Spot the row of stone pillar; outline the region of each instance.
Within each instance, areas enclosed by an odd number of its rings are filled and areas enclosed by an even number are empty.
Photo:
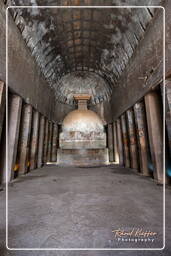
[[[36,168],[40,168],[44,163],[57,161],[57,149],[58,127],[56,123],[50,121],[36,110],[29,104],[25,104],[20,96],[14,94],[10,94],[8,102],[8,153],[7,157],[8,161],[8,181],[12,180],[16,172],[19,175],[27,173],[27,172]],[[5,180],[5,167],[1,169],[3,169],[3,183]]]
[[[112,134],[111,131],[113,125],[113,138],[111,138],[112,135],[107,136],[110,142],[108,142],[109,150],[109,161],[114,161],[119,162],[120,165],[123,165],[128,168],[132,168],[138,170],[142,175],[149,176],[153,176],[155,180],[159,183],[163,183],[163,172],[164,168],[163,163],[163,131],[162,106],[160,100],[159,93],[156,91],[152,91],[147,94],[141,102],[136,103],[133,107],[129,109],[124,113],[112,124],[108,124],[108,133]],[[114,140],[114,143],[110,143]]]

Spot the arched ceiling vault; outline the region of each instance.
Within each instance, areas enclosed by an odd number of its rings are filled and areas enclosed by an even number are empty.
[[[49,85],[55,89],[57,100],[67,103],[72,104],[72,101],[68,101],[67,96],[67,92],[64,87],[61,90],[61,79],[69,73],[77,72],[94,72],[105,80],[104,86],[108,87],[99,96],[98,94],[100,90],[98,88],[94,103],[95,104],[99,102],[98,96],[100,97],[100,101],[110,99],[112,88],[117,85],[117,82],[133,54],[139,42],[143,37],[148,26],[155,14],[156,9],[151,7],[141,8],[93,8],[95,5],[101,6],[110,5],[114,6],[121,5],[156,5],[160,4],[160,0],[145,0],[141,1],[117,0],[67,0],[63,1],[55,0],[48,0],[48,6],[92,6],[92,8],[47,8],[40,9],[36,8],[20,8],[10,9],[12,16],[32,54],[33,55]],[[28,0],[5,0],[7,6],[21,6],[28,5]],[[47,1],[43,0],[30,0],[30,6],[40,6],[47,5]]]

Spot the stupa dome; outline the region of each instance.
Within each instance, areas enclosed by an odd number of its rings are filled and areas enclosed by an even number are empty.
[[[67,115],[63,121],[63,132],[73,132],[71,131],[77,132],[75,131],[87,133],[94,132],[104,132],[104,129],[103,122],[98,115],[94,112],[88,109],[84,110],[77,109],[77,110],[72,111]]]

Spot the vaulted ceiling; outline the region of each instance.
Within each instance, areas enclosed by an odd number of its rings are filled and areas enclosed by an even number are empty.
[[[107,88],[100,96],[102,100],[110,99],[111,91],[114,86],[117,86],[117,82],[131,58],[138,44],[143,37],[148,26],[157,10],[153,7],[137,8],[98,8],[93,6],[104,6],[111,5],[113,7],[139,4],[146,5],[156,5],[160,3],[160,0],[133,1],[115,0],[72,0],[61,1],[53,0],[30,0],[30,6],[41,6],[46,5],[51,6],[77,6],[74,8],[21,8],[10,9],[12,16],[32,54],[33,55],[49,85],[55,90],[57,99],[63,102],[72,103],[67,98],[67,90],[61,90],[61,78],[69,73],[77,72],[92,72],[97,74],[105,80]],[[5,1],[8,6],[21,6],[28,5],[28,1],[20,0],[9,0]],[[97,103],[98,103],[99,90],[97,90]],[[81,6],[90,6],[86,8],[78,8]]]

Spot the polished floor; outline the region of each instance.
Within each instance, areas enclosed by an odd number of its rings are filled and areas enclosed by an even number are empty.
[[[8,244],[10,248],[103,248],[107,249],[116,248],[154,248],[154,251],[130,251],[129,253],[124,251],[82,251],[78,252],[74,251],[6,251],[4,243],[5,229],[4,216],[5,202],[4,204],[5,191],[0,191],[0,198],[3,203],[0,206],[0,219],[2,228],[0,232],[0,255],[32,256],[61,255],[133,255],[171,255],[171,243],[168,238],[166,245],[166,249],[162,251],[155,251],[155,248],[160,248],[163,246],[162,235],[162,221],[163,217],[162,210],[162,186],[156,185],[151,178],[143,177],[139,175],[134,171],[130,169],[126,169],[116,165],[110,166],[93,168],[89,167],[84,168],[48,166],[35,170],[11,183],[9,187],[9,242]],[[167,209],[166,214],[166,235],[171,237],[171,230],[170,226],[171,220],[171,202],[170,198],[171,188],[166,188]],[[135,233],[138,229],[142,231],[149,231],[157,233],[146,240],[137,240],[134,238],[142,238],[142,235],[135,236]],[[111,231],[121,229],[127,232],[133,231],[132,235],[121,236],[126,239],[119,240],[115,235],[117,233]]]

